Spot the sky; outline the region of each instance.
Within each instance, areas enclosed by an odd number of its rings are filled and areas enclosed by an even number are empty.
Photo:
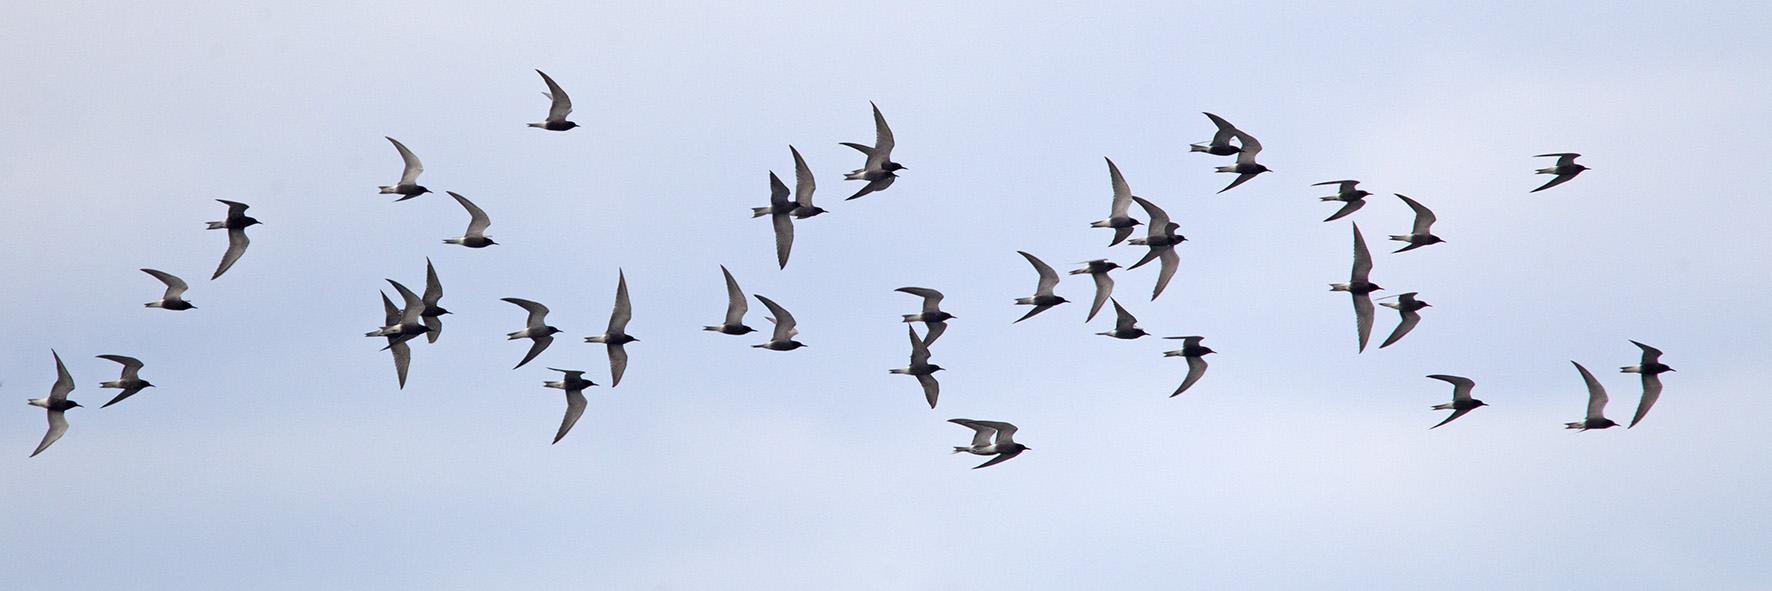
[[[229,7],[173,2],[8,2],[0,19],[0,199],[9,220],[0,265],[11,294],[0,327],[0,461],[0,569],[15,588],[653,589],[1702,588],[1772,588],[1772,441],[1760,433],[1768,309],[1772,102],[1772,10],[1759,3],[1477,3],[950,3],[271,2]],[[1012,326],[1036,280],[1019,249],[1066,271],[1087,258],[1138,259],[1087,223],[1108,215],[1106,156],[1182,225],[1181,270],[1160,300],[1148,301],[1156,267],[1116,273],[1119,300],[1155,335],[1206,335],[1212,369],[1183,397],[1167,398],[1185,372],[1175,341],[1106,339],[1111,313],[1084,325],[1090,282],[1068,275],[1057,291],[1075,302]],[[1375,250],[1374,282],[1434,304],[1399,345],[1357,354],[1349,298],[1326,287],[1348,277],[1351,229],[1309,184],[1346,177],[1377,194],[1354,217]],[[409,383],[399,390],[376,328],[385,277],[419,286],[428,256],[445,284],[446,327],[438,344],[415,344]],[[578,368],[607,385],[603,347],[581,342],[606,324],[619,270],[633,294],[631,362],[620,388],[591,388],[589,412],[560,444],[549,445],[565,405],[546,367]],[[749,348],[766,339],[704,333],[725,311],[720,265],[797,316],[805,349],[783,353]],[[805,153],[829,214],[802,222],[788,269],[776,269],[769,224],[747,213],[767,201],[766,172],[792,177],[791,144]],[[1614,397],[1607,416],[1627,420],[1639,395],[1632,338],[1666,350],[1666,394],[1640,427],[1574,433],[1586,396],[1571,359],[1593,369]],[[931,411],[913,379],[885,372],[908,361],[901,314],[917,311],[903,285],[939,288],[956,320],[932,350],[944,391]],[[467,195],[490,213],[495,248],[444,246],[468,216],[442,193],[395,204],[375,190],[398,179],[400,160],[382,136],[398,137],[425,161],[424,185]],[[1221,159],[1185,151],[1213,131],[1202,110],[1220,114],[1261,139],[1270,172],[1222,196]],[[870,100],[888,117],[907,171],[890,190],[847,202],[861,157],[837,142],[871,140]],[[949,450],[970,438],[954,417],[1015,422],[1029,453],[984,471]],[[69,434],[35,459],[44,412],[20,403],[49,391],[56,349],[77,380]],[[206,280],[226,245],[216,198],[252,204],[252,248],[221,280]],[[500,297],[539,300],[566,334],[520,370],[522,312]],[[1382,236],[1407,232],[1411,214],[1392,192],[1433,207],[1446,243],[1394,256]],[[539,67],[571,93],[581,128],[560,134],[523,127],[547,111]],[[1489,406],[1430,432],[1451,389],[1425,374],[1467,375]],[[135,355],[157,387],[102,411],[118,367],[95,354]],[[1591,172],[1536,195],[1544,152],[1580,152]],[[196,311],[144,310],[162,291],[142,266],[185,276]],[[1380,308],[1375,341],[1396,321]]]

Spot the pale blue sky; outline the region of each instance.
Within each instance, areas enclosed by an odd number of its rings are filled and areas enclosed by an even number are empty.
[[[1762,432],[1768,251],[1772,10],[1756,2],[1706,5],[1507,2],[1456,8],[1401,4],[1111,3],[1031,8],[1022,3],[297,3],[220,9],[208,3],[12,2],[0,14],[0,199],[9,220],[0,263],[13,299],[0,318],[0,446],[0,572],[16,588],[519,589],[896,589],[1451,588],[1762,589],[1772,585],[1772,445]],[[1147,302],[1154,268],[1118,274],[1120,299],[1157,335],[1202,334],[1217,351],[1206,379],[1181,398],[1166,398],[1186,369],[1161,340],[1106,340],[1107,319],[1083,326],[1089,282],[1069,276],[1058,291],[1077,302],[1011,327],[1035,279],[1017,249],[1059,265],[1104,256],[1129,264],[1139,252],[1108,248],[1105,156],[1183,225],[1182,268],[1162,300]],[[1356,355],[1348,299],[1326,287],[1347,277],[1350,232],[1310,182],[1358,178],[1380,196],[1354,217],[1375,245],[1410,223],[1397,191],[1433,207],[1446,245],[1377,258],[1374,281],[1435,304],[1401,345]],[[385,277],[422,284],[425,256],[436,262],[454,312],[439,344],[416,346],[410,383],[399,391],[374,328]],[[589,413],[562,443],[548,446],[564,404],[544,366],[581,368],[607,383],[602,347],[578,342],[605,324],[619,267],[634,298],[632,363],[620,389],[593,388]],[[698,329],[724,312],[718,264],[795,312],[809,349],[780,354]],[[1585,397],[1571,358],[1596,370],[1615,398],[1609,416],[1628,419],[1638,393],[1630,338],[1667,350],[1667,394],[1642,427],[1576,434],[1560,426],[1581,416]],[[788,270],[775,270],[768,223],[747,216],[767,199],[766,171],[792,174],[787,144],[799,146],[818,176],[825,216],[803,222]],[[906,362],[903,285],[941,288],[958,319],[934,349],[944,390],[939,410],[926,409],[914,380],[885,372]],[[440,244],[466,227],[466,213],[441,194],[393,205],[374,193],[400,170],[384,134],[401,139],[426,162],[423,185],[465,193],[490,212],[498,247],[476,251]],[[886,112],[908,171],[892,189],[851,203],[841,175],[862,159],[836,142],[870,140],[869,99]],[[1213,130],[1200,111],[1218,112],[1261,138],[1272,172],[1222,196],[1218,159],[1184,151]],[[947,452],[969,436],[951,417],[1010,420],[1033,451],[987,471]],[[34,460],[43,411],[21,404],[53,382],[52,346],[79,381],[69,435]],[[545,302],[565,334],[540,360],[513,372],[527,345],[502,340],[524,320],[507,295]],[[216,197],[253,204],[253,248],[221,281],[205,281],[224,248]],[[523,127],[547,111],[533,67],[545,69],[573,95],[582,129],[557,135]],[[1491,406],[1429,433],[1450,390],[1425,373],[1468,375]],[[116,366],[100,353],[140,356],[157,388],[101,412]],[[1543,194],[1533,153],[1579,151],[1593,171]],[[161,289],[137,267],[159,267],[191,280],[190,313],[142,309]],[[1379,339],[1396,320],[1380,309]]]

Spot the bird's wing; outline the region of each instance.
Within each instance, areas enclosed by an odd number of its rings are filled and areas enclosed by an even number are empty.
[[[425,290],[422,297],[422,301],[428,306],[437,304],[443,296],[443,290],[440,281],[432,263],[427,256],[426,285]]]
[[[57,353],[52,350],[52,355],[56,363],[58,376],[49,393],[49,401],[58,403],[66,400],[69,394],[76,387],[73,379]]]
[[[1119,244],[1124,241],[1134,233],[1135,228],[1131,226],[1114,228],[1114,236],[1109,246],[1114,246]]]
[[[1228,191],[1240,185],[1257,176],[1257,173],[1243,173],[1245,174],[1240,174],[1229,184],[1217,193],[1222,193]],[[1239,157],[1249,154],[1247,152],[1243,152],[1239,154]]]
[[[1444,420],[1430,428],[1431,429],[1437,428],[1446,424],[1474,410],[1474,408],[1465,408],[1463,409],[1457,409]]]
[[[538,69],[537,72],[548,86],[548,93],[551,103],[547,119],[549,121],[564,121],[572,109],[572,103],[566,92],[548,75]]]
[[[1558,157],[1556,164],[1558,166],[1565,166],[1571,163],[1581,155],[1577,153],[1549,153],[1533,156],[1536,157]]]
[[[916,376],[916,377],[922,388],[927,402],[932,409],[936,408],[939,395],[940,388],[938,380],[931,374],[925,374]]]
[[[216,200],[228,206],[227,217],[232,218],[243,216],[249,205],[243,203],[227,200],[218,199]]]
[[[531,347],[523,359],[513,369],[519,368],[525,364],[532,360],[548,347],[554,340],[552,336],[543,335],[533,338]]]
[[[1161,248],[1159,253],[1160,263],[1159,273],[1152,297],[1153,302],[1159,296],[1176,273],[1179,263],[1179,256],[1172,244]]]
[[[1337,194],[1349,193],[1355,190],[1360,181],[1356,180],[1334,180],[1311,184],[1311,186],[1338,185]]]
[[[399,320],[401,324],[418,323],[425,308],[422,298],[403,285],[396,281],[389,279],[388,283],[392,284],[403,299],[402,315]]]
[[[567,434],[583,414],[587,405],[587,401],[583,394],[582,390],[568,390],[566,394],[567,408],[560,427],[552,443],[556,443]]]
[[[1462,377],[1443,374],[1433,374],[1425,377],[1446,382],[1454,386],[1453,398],[1455,402],[1470,399],[1475,385],[1474,381],[1470,379]]]
[[[122,369],[121,378],[125,380],[134,380],[138,379],[138,373],[144,364],[138,359],[131,357],[119,355],[106,354],[96,356],[97,358],[106,359],[123,365]]]
[[[380,292],[384,306],[385,320],[384,326],[392,326],[399,323],[401,315],[401,310],[386,296],[385,291]]]
[[[895,140],[892,131],[877,106],[870,102],[876,127],[876,134],[875,153],[870,158],[878,157],[883,162],[890,160],[890,153],[895,146]]]
[[[606,346],[610,364],[611,376],[611,388],[618,386],[624,373],[628,363],[628,356],[625,350],[625,346],[620,344],[610,344]]]
[[[748,303],[741,289],[732,274],[722,264],[721,268],[724,278],[729,301],[724,324],[735,326],[742,324],[743,317],[748,311]]]
[[[1642,420],[1659,398],[1662,390],[1662,384],[1658,375],[1645,373],[1641,377],[1643,388],[1643,394],[1629,427],[1633,427]]]
[[[1125,216],[1131,204],[1132,194],[1128,184],[1120,171],[1111,159],[1106,159],[1109,170],[1113,194],[1111,216]]]
[[[403,161],[403,173],[398,184],[403,185],[413,184],[424,169],[419,159],[405,146],[400,142],[390,137],[385,137],[392,143],[399,153]]]
[[[913,295],[924,298],[921,310],[924,313],[931,313],[938,312],[940,303],[944,297],[942,293],[934,289],[918,287],[903,287],[895,290],[896,291]]]
[[[550,371],[562,372],[564,381],[571,381],[581,379],[586,372],[581,370],[568,370],[549,367]]]
[[[1145,211],[1149,219],[1147,224],[1149,235],[1153,237],[1163,236],[1171,222],[1169,215],[1162,209],[1153,203],[1141,197],[1134,196],[1130,198],[1137,202]]]
[[[873,181],[865,185],[857,192],[845,200],[852,200],[857,199],[873,192],[884,190],[894,183],[897,177],[895,176],[886,176]]]
[[[411,357],[411,351],[409,345],[404,341],[393,341],[391,338],[389,348],[391,351],[397,374],[398,384],[402,390],[408,374]]]
[[[1054,269],[1033,255],[1024,251],[1017,251],[1025,257],[1035,269],[1039,276],[1036,293],[1040,295],[1051,295],[1054,288],[1059,282],[1060,278]]]
[[[794,238],[794,228],[792,217],[789,213],[773,213],[771,217],[772,225],[774,230],[775,244],[779,267],[784,270],[790,256]]]
[[[1591,419],[1603,418],[1603,409],[1609,400],[1608,396],[1603,386],[1590,371],[1578,363],[1572,362],[1581,374],[1589,393],[1586,418]]]
[[[250,243],[250,239],[246,234],[244,228],[229,228],[227,232],[229,240],[229,245],[212,277],[212,280],[222,275],[243,255]]]
[[[32,458],[39,454],[62,437],[68,428],[68,424],[65,417],[65,411],[59,410],[49,410],[48,415],[48,429],[39,445],[31,455]]]
[[[99,408],[105,408],[114,405],[140,392],[144,388],[140,387],[135,387],[133,388],[125,389],[112,399]]]
[[[1632,340],[1631,342],[1642,350],[1641,364],[1646,366],[1659,363],[1659,359],[1663,355],[1662,351],[1654,347]]]
[[[437,316],[422,317],[422,324],[427,328],[426,336],[428,343],[435,343],[440,337],[443,326],[441,318]]]
[[[185,281],[171,274],[157,270],[144,268],[140,270],[154,277],[165,284],[167,288],[163,296],[164,299],[171,299],[178,298],[189,289]]]
[[[1200,345],[1203,340],[1204,336],[1176,336],[1174,337],[1163,337],[1164,339],[1175,340],[1183,340],[1183,347],[1196,347]]]
[[[1374,319],[1374,305],[1369,295],[1353,294],[1352,299],[1355,310],[1359,343],[1359,351],[1363,352],[1369,338]]]
[[[1256,155],[1263,149],[1261,143],[1253,136],[1239,129],[1234,132],[1235,136],[1241,143],[1241,151],[1237,156],[1237,164],[1254,164],[1256,160]]]
[[[816,187],[815,180],[807,164],[799,152],[791,145],[790,150],[795,162],[795,171],[796,183],[794,191],[797,204],[803,207],[813,207],[813,195]]]
[[[1000,453],[990,460],[972,468],[977,469],[988,467],[1011,459],[1019,455],[1022,451],[1018,450],[1017,451]]]
[[[1174,397],[1183,393],[1197,382],[1204,374],[1208,366],[1208,364],[1203,357],[1195,356],[1191,357],[1186,357],[1188,368],[1188,372],[1183,381],[1177,389],[1170,397]]]
[[[1365,200],[1358,200],[1345,203],[1337,212],[1323,221],[1328,222],[1340,219],[1362,208],[1365,204]]]
[[[1018,429],[1016,426],[1009,423],[998,421],[975,421],[978,423],[992,428],[996,430],[995,443],[999,445],[1014,443],[1013,436]]]
[[[791,194],[789,189],[773,171],[769,171],[770,197],[770,203],[772,208],[779,209],[785,208],[791,203]]]
[[[1353,226],[1354,246],[1354,256],[1351,277],[1352,282],[1368,282],[1373,263],[1370,253],[1356,222]]]
[[[1203,113],[1214,123],[1217,128],[1211,142],[1213,144],[1226,144],[1238,131],[1232,124],[1217,115],[1210,113]]]
[[[625,272],[618,270],[618,287],[616,292],[615,301],[608,327],[608,332],[612,334],[625,334],[625,330],[632,316],[632,309],[625,278]]]
[[[1411,234],[1420,235],[1425,235],[1430,233],[1431,226],[1435,223],[1437,219],[1433,212],[1415,200],[1401,194],[1395,194],[1402,200],[1414,211],[1415,215]]]
[[[1095,294],[1091,309],[1085,321],[1089,322],[1100,311],[1102,307],[1111,297],[1115,281],[1105,272],[1091,274],[1095,284]]]
[[[1418,312],[1404,310],[1400,312],[1400,319],[1399,323],[1387,339],[1381,344],[1380,349],[1385,348],[1398,341],[1411,331],[1419,322],[1421,317]]]
[[[1117,302],[1117,299],[1111,299],[1115,308],[1116,318],[1115,327],[1116,331],[1129,330],[1135,327],[1137,319]]]
[[[916,366],[927,364],[931,354],[929,349],[923,338],[919,337],[912,326],[907,324],[907,332],[911,343],[910,364]]]
[[[1034,316],[1044,311],[1053,307],[1053,305],[1036,305],[1024,315],[1012,323],[1018,323]]]
[[[947,323],[943,321],[927,322],[927,333],[924,337],[923,342],[925,346],[931,345],[947,330]]]
[[[545,319],[549,312],[547,307],[537,302],[519,298],[510,298],[508,297],[501,300],[519,306],[528,312],[526,324],[527,328],[539,328],[545,326]]]
[[[968,428],[974,430],[971,446],[975,448],[989,445],[992,437],[995,433],[996,429],[980,423],[981,422],[968,419],[956,418],[948,421]]]
[[[470,223],[466,231],[466,236],[481,236],[490,224],[490,219],[484,210],[465,197],[452,191],[446,192],[455,199],[470,215]]]
[[[1575,177],[1572,173],[1567,175],[1558,175],[1548,182],[1541,186],[1531,191],[1532,192],[1539,192],[1559,185]]]
[[[755,294],[755,297],[765,305],[773,316],[772,320],[775,324],[772,340],[780,341],[790,339],[797,333],[795,319],[787,310],[765,296]]]

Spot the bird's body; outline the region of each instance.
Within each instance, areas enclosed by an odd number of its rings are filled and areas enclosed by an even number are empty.
[[[519,368],[535,358],[551,344],[554,334],[561,332],[558,328],[546,324],[545,320],[549,310],[545,305],[525,299],[508,297],[501,300],[523,308],[528,314],[525,328],[507,334],[507,340],[526,339],[532,340],[532,344],[527,354],[513,369]]]
[[[745,296],[730,271],[721,265],[723,275],[728,296],[728,305],[725,317],[722,324],[714,326],[704,326],[704,331],[711,331],[729,335],[744,335],[756,330],[744,324],[743,319],[748,311],[748,304]]]
[[[1639,365],[1621,367],[1621,372],[1640,374],[1643,388],[1642,396],[1629,427],[1633,427],[1641,421],[1658,400],[1663,388],[1659,374],[1677,370],[1660,362],[1663,351],[1633,340],[1631,342],[1641,350],[1642,354]]]
[[[401,315],[393,322],[376,330],[366,333],[366,337],[392,337],[400,342],[429,332],[429,327],[425,324],[422,316],[425,306],[423,298],[396,281],[389,279],[388,281],[402,297]]]
[[[1172,221],[1169,215],[1162,209],[1153,203],[1141,197],[1132,197],[1147,213],[1150,219],[1147,236],[1141,239],[1132,239],[1129,244],[1149,247],[1147,253],[1128,269],[1136,269],[1154,260],[1160,261],[1159,275],[1151,297],[1153,301],[1161,294],[1176,272],[1179,264],[1179,256],[1174,247],[1187,240],[1185,236],[1178,233],[1179,224]]]
[[[770,340],[761,344],[753,345],[753,347],[776,351],[790,351],[806,346],[793,338],[798,334],[796,321],[792,315],[784,308],[767,297],[760,295],[755,295],[770,311],[773,316],[768,318],[775,326]]]
[[[932,409],[936,407],[939,395],[939,383],[932,374],[945,369],[938,365],[929,363],[931,354],[926,340],[916,334],[914,328],[907,326],[912,349],[910,356],[910,363],[906,368],[892,369],[888,373],[895,374],[916,376],[924,392],[926,401]]]
[[[948,421],[974,430],[974,434],[971,444],[967,446],[954,446],[954,453],[967,453],[983,456],[995,456],[990,460],[972,468],[977,469],[988,467],[1011,459],[1032,448],[1013,441],[1013,435],[1018,429],[1015,425],[997,421],[985,421],[957,418]]]
[[[585,338],[586,343],[601,343],[606,345],[611,371],[611,388],[618,386],[628,363],[628,356],[623,345],[639,340],[624,331],[632,316],[632,309],[625,280],[625,272],[618,270],[618,285],[615,302],[605,334]]]
[[[1568,181],[1589,168],[1573,161],[1581,155],[1574,153],[1550,153],[1533,156],[1537,157],[1554,157],[1559,158],[1554,166],[1535,170],[1535,174],[1550,174],[1556,177],[1531,192],[1535,193],[1554,187]]]
[[[1032,310],[1014,322],[1018,323],[1034,316],[1054,306],[1068,302],[1068,300],[1054,294],[1054,290],[1060,279],[1055,270],[1035,256],[1023,251],[1018,251],[1035,269],[1039,276],[1035,295],[1016,299],[1014,304],[1034,306]]]
[[[151,383],[139,377],[139,370],[143,367],[143,363],[136,358],[119,355],[98,355],[97,358],[113,361],[122,365],[121,374],[118,380],[101,382],[100,387],[110,389],[119,389],[123,391],[100,408],[108,407],[128,398],[149,387],[156,387]]]
[[[52,350],[52,356],[55,360],[58,378],[45,398],[27,400],[28,405],[45,409],[47,414],[48,428],[44,436],[31,455],[35,457],[61,438],[68,429],[65,413],[69,409],[81,407],[79,403],[68,400],[68,396],[76,387],[74,381],[57,353]]]
[[[568,370],[548,368],[552,371],[558,371],[564,374],[562,380],[554,381],[544,381],[544,387],[563,390],[567,401],[567,407],[561,424],[552,442],[557,444],[572,428],[583,414],[587,405],[583,390],[597,385],[591,381],[583,378],[585,372],[576,370]]]
[[[409,149],[400,142],[390,137],[386,137],[396,148],[403,161],[403,169],[401,179],[394,185],[379,187],[379,194],[397,194],[403,196],[395,202],[408,200],[429,192],[428,188],[416,184],[417,178],[424,170],[422,163]]]
[[[923,303],[919,313],[902,315],[902,321],[906,323],[921,322],[925,323],[927,334],[924,341],[924,345],[932,345],[945,331],[947,327],[946,321],[957,317],[940,309],[940,304],[944,297],[942,293],[931,288],[913,287],[901,287],[895,291],[917,296],[923,298]]]
[[[1388,338],[1380,345],[1381,349],[1389,346],[1397,342],[1416,327],[1420,320],[1419,310],[1432,305],[1416,298],[1417,292],[1408,292],[1398,295],[1398,302],[1385,302],[1378,304],[1399,311],[1400,317],[1399,323]]]
[[[1109,275],[1110,271],[1121,267],[1117,264],[1105,259],[1097,259],[1080,263],[1087,266],[1068,272],[1072,275],[1089,274],[1095,285],[1095,291],[1090,311],[1086,318],[1085,323],[1089,322],[1111,298],[1114,286],[1114,281]]]
[[[1355,308],[1359,347],[1359,351],[1363,351],[1369,339],[1375,309],[1370,294],[1383,288],[1368,280],[1372,266],[1371,256],[1356,222],[1353,226],[1354,248],[1354,260],[1348,283],[1331,283],[1331,291],[1349,292]]]
[[[1117,167],[1111,159],[1106,159],[1109,168],[1111,185],[1113,191],[1109,218],[1090,223],[1092,228],[1111,228],[1116,230],[1110,246],[1116,245],[1128,238],[1141,222],[1129,216],[1128,212],[1133,197],[1128,184]]]
[[[1183,339],[1183,345],[1182,349],[1165,352],[1163,357],[1182,357],[1186,359],[1188,366],[1188,372],[1182,383],[1169,397],[1176,397],[1190,388],[1203,377],[1208,365],[1204,358],[1205,355],[1215,353],[1212,349],[1201,344],[1204,337],[1198,336],[1184,336],[1182,337],[1164,337],[1168,339]]]
[[[172,274],[152,269],[144,268],[140,270],[154,277],[166,286],[163,296],[158,300],[144,304],[145,307],[181,311],[196,308],[189,302],[184,300],[182,296],[188,289],[186,282]]]
[[[550,107],[547,117],[543,122],[535,123],[528,123],[527,126],[552,131],[565,131],[578,127],[578,124],[566,119],[572,111],[572,103],[570,98],[552,78],[537,68],[536,72],[541,76],[548,88],[548,92],[544,96],[550,99]]]
[[[1116,321],[1115,328],[1109,331],[1097,333],[1095,334],[1125,340],[1136,339],[1150,334],[1143,329],[1136,326],[1137,319],[1115,300],[1112,300],[1116,314]]]
[[[1432,410],[1453,410],[1454,412],[1445,419],[1429,428],[1435,429],[1467,414],[1478,407],[1487,406],[1483,401],[1472,398],[1471,395],[1475,385],[1474,381],[1464,377],[1441,374],[1434,374],[1425,377],[1446,382],[1454,386],[1453,399],[1451,403],[1440,404],[1432,406]]]
[[[1441,238],[1431,233],[1431,227],[1437,219],[1433,212],[1418,202],[1404,195],[1395,194],[1402,200],[1414,211],[1415,216],[1411,233],[1403,235],[1390,235],[1388,239],[1407,243],[1407,246],[1393,252],[1398,253],[1404,252],[1425,246],[1445,242]]]
[[[456,238],[446,238],[442,241],[446,244],[460,245],[472,248],[481,248],[499,243],[485,235],[485,230],[490,226],[490,220],[486,212],[470,200],[459,194],[452,191],[445,192],[456,200],[470,215],[470,223],[464,235]]]
[[[1231,166],[1217,167],[1215,171],[1221,173],[1234,173],[1239,176],[1218,192],[1221,193],[1234,188],[1252,179],[1258,175],[1271,170],[1266,166],[1256,162],[1256,158],[1263,146],[1252,136],[1240,130],[1236,130],[1235,135],[1242,145],[1242,149],[1236,154],[1236,162]]]
[[[895,181],[898,171],[906,169],[902,164],[891,161],[891,152],[895,146],[895,139],[891,130],[877,106],[871,103],[876,130],[876,143],[872,146],[846,142],[841,144],[861,152],[867,157],[864,166],[845,175],[845,180],[863,180],[869,183],[848,199],[852,200],[887,188]]]
[[[1357,211],[1365,205],[1364,198],[1373,194],[1356,188],[1360,181],[1354,180],[1339,180],[1316,183],[1311,186],[1338,185],[1337,195],[1319,197],[1321,201],[1330,202],[1340,202],[1345,203],[1338,211],[1323,221],[1328,222],[1340,219]]]
[[[1603,429],[1618,426],[1618,423],[1604,417],[1603,410],[1609,399],[1605,389],[1589,371],[1578,363],[1572,361],[1584,380],[1589,395],[1586,415],[1583,420],[1564,424],[1567,429],[1578,429],[1583,431],[1593,429]]]

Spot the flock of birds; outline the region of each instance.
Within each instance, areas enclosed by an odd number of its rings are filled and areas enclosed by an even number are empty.
[[[1110,215],[1089,226],[1114,230],[1109,247],[1125,244],[1148,249],[1128,270],[1160,262],[1151,300],[1159,298],[1180,264],[1176,247],[1186,240],[1168,214],[1152,201],[1134,195],[1115,163],[1106,160],[1112,189]],[[381,292],[385,323],[365,336],[384,338],[394,361],[398,383],[403,389],[411,359],[410,341],[422,335],[433,344],[442,335],[443,287],[428,258],[423,295],[392,279],[386,280],[401,299],[399,304]],[[902,316],[911,346],[908,366],[889,370],[890,374],[915,376],[931,409],[937,406],[940,390],[930,349],[956,316],[940,309],[944,294],[928,287],[906,287],[896,290],[921,299],[920,311]],[[812,203],[816,182],[802,154],[790,145],[796,181],[792,191],[771,171],[769,205],[752,209],[752,216],[771,218],[778,266],[786,269],[794,240],[794,222],[827,213]],[[1235,158],[1233,165],[1216,167],[1216,172],[1238,175],[1219,194],[1235,188],[1270,170],[1256,160],[1263,147],[1256,138],[1213,113],[1204,113],[1217,128],[1211,140],[1190,146],[1190,151]],[[876,134],[873,145],[843,142],[866,157],[862,166],[843,178],[866,182],[849,200],[889,189],[905,166],[891,160],[896,139],[877,105],[872,108]],[[1365,351],[1374,321],[1373,292],[1383,289],[1370,279],[1374,261],[1357,224],[1352,222],[1353,262],[1348,282],[1331,284],[1331,290],[1350,294],[1355,312],[1359,352]],[[1115,314],[1114,328],[1097,334],[1118,339],[1136,339],[1150,335],[1115,297],[1112,271],[1123,267],[1107,258],[1086,261],[1070,275],[1090,275],[1096,289],[1085,322],[1090,322],[1111,301]],[[603,344],[609,356],[610,387],[618,387],[629,361],[625,345],[639,340],[625,331],[633,314],[624,273],[620,272],[610,321],[602,334],[586,337],[584,342]],[[974,469],[1005,462],[1030,448],[1013,440],[1018,427],[1006,422],[956,418],[949,421],[974,431],[970,445],[954,447],[954,452],[992,457]],[[27,401],[47,411],[49,428],[31,456],[38,455],[62,437],[68,427],[65,411],[82,406],[67,397],[76,386],[60,356],[52,350],[58,377],[47,397]],[[529,339],[529,349],[513,370],[541,356],[561,330],[547,324],[548,307],[531,299],[502,298],[528,314],[523,328],[507,334],[509,340]],[[250,243],[245,229],[257,224],[244,203],[218,199],[228,208],[224,219],[206,226],[227,231],[228,246],[211,279],[218,279],[243,257]],[[584,390],[595,385],[582,370],[548,368],[563,375],[542,385],[565,392],[568,407],[553,440],[557,443],[568,434],[587,408]],[[1640,362],[1621,371],[1640,374],[1643,394],[1630,426],[1638,424],[1661,395],[1660,374],[1675,370],[1660,362],[1661,350],[1631,340],[1641,351]],[[1039,275],[1034,294],[1013,303],[1032,307],[1015,324],[1069,301],[1054,292],[1062,277],[1049,265],[1029,252],[1019,251]],[[751,346],[775,352],[801,349],[795,318],[785,307],[763,295],[753,296],[768,309],[773,329],[767,341]],[[731,272],[721,265],[728,299],[724,320],[703,330],[737,336],[757,331],[744,323],[749,301]],[[400,141],[389,138],[405,165],[399,181],[379,189],[403,202],[432,192],[416,182],[424,169],[418,157]],[[1191,389],[1207,372],[1206,355],[1214,353],[1199,336],[1176,336],[1183,346],[1162,355],[1185,358],[1189,370],[1171,398]],[[442,240],[445,244],[477,249],[499,244],[484,234],[492,222],[486,212],[462,195],[446,191],[471,218],[463,236]],[[1397,195],[1416,214],[1410,233],[1388,236],[1405,244],[1396,254],[1446,242],[1430,232],[1436,215],[1414,198]],[[1571,429],[1603,429],[1618,425],[1603,415],[1608,393],[1590,371],[1575,362],[1589,392],[1585,418],[1565,425]],[[1410,291],[1380,305],[1399,311],[1400,321],[1379,348],[1395,345],[1416,327],[1429,304]],[[110,407],[154,385],[139,376],[144,363],[130,356],[97,355],[122,365],[121,377],[99,386],[122,391],[102,407]],[[572,100],[552,78],[540,71],[551,105],[545,120],[528,126],[562,133],[579,125],[569,120]],[[1454,411],[1430,430],[1459,418],[1486,403],[1472,397],[1475,382],[1465,377],[1437,374],[1426,376],[1453,385],[1452,401],[1431,408]],[[1325,223],[1345,218],[1362,209],[1370,192],[1358,189],[1359,180],[1335,180],[1311,186],[1335,185],[1337,193],[1320,199],[1344,204]],[[176,275],[154,269],[141,269],[166,285],[162,296],[145,307],[181,311],[197,308],[183,297],[189,285]],[[1535,172],[1555,176],[1532,193],[1564,184],[1588,168],[1575,162],[1578,154],[1553,152],[1557,164]],[[1143,222],[1129,214],[1134,202],[1147,214]],[[1132,237],[1139,225],[1147,226],[1146,236]]]

